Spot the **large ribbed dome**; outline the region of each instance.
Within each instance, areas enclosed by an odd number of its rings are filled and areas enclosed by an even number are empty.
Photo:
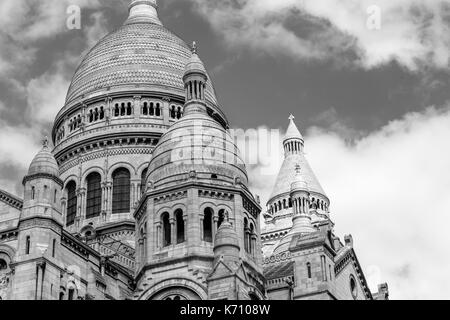
[[[191,56],[191,50],[185,42],[161,25],[157,16],[145,19],[145,13],[139,15],[130,10],[130,17],[122,27],[103,38],[85,57],[75,73],[66,98],[66,105],[80,98],[86,98],[120,88],[131,89],[138,87],[172,92],[179,95],[184,96],[184,85],[182,79],[186,64]],[[218,104],[212,84],[209,80],[206,91],[206,99],[213,104]]]

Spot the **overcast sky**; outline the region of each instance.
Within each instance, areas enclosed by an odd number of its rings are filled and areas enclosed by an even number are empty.
[[[377,283],[388,281],[392,298],[450,298],[450,258],[448,254],[450,215],[450,68],[450,0],[325,0],[160,0],[160,18],[167,27],[189,43],[196,39],[200,53],[211,75],[221,104],[233,127],[246,129],[262,127],[285,130],[291,112],[305,136],[307,157],[331,200],[331,213],[338,235],[353,234],[357,253],[374,292]],[[39,148],[41,136],[50,133],[52,120],[63,104],[70,80],[84,53],[104,35],[120,26],[126,18],[128,0],[1,0],[0,8],[0,188],[21,195],[21,181],[32,158]],[[262,173],[259,166],[249,166],[252,189],[266,201],[276,174]],[[82,6],[81,30],[68,30],[66,9],[71,4]],[[381,28],[374,28],[374,11],[380,8]],[[272,152],[265,160],[279,164],[281,153]]]

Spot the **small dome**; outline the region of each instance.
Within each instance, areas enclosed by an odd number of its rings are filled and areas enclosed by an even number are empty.
[[[44,140],[44,145],[42,149],[38,153],[32,161],[29,168],[28,173],[29,176],[39,174],[49,174],[58,177],[59,175],[59,168],[57,163],[55,159],[48,146],[48,139]]]
[[[196,49],[196,44],[194,41],[192,49],[193,53],[185,68],[185,76],[190,75],[188,74],[198,73],[202,74],[206,77],[207,77],[207,73],[205,67],[203,63],[199,57],[196,52],[197,48]]]
[[[230,134],[217,122],[204,112],[197,110],[193,104],[188,107],[191,111],[185,110],[185,115],[164,134],[155,148],[149,165],[147,182],[155,189],[175,186],[191,178],[203,183],[219,185],[233,186],[238,181],[244,185],[249,185],[245,165],[239,154],[239,150]]]

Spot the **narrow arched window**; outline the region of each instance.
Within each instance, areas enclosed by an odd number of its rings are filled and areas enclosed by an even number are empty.
[[[113,194],[112,213],[115,214],[126,213],[130,212],[130,192],[131,186],[130,177],[130,173],[127,169],[121,168],[115,171],[112,176],[113,180]]]
[[[55,257],[56,249],[56,239],[53,239],[52,248],[52,255],[53,259]]]
[[[156,105],[156,115],[158,118],[161,114],[161,110],[160,105],[158,102]]]
[[[27,236],[26,239],[25,250],[25,254],[28,255],[30,254],[31,244],[31,240],[30,236]]]
[[[175,211],[175,215],[177,232],[177,244],[185,242],[185,227],[184,222],[183,211],[180,209],[179,209]]]
[[[74,224],[77,211],[77,200],[76,189],[76,185],[74,181],[72,181],[68,183],[66,188],[67,192],[67,200],[66,225],[69,226],[73,224]]]
[[[219,220],[218,218],[218,224],[217,228],[219,228],[223,222],[225,218],[225,210],[223,209],[222,208],[219,212],[218,216]]]
[[[100,109],[100,120],[103,120],[105,116],[104,108],[103,105]]]
[[[311,279],[312,277],[311,269],[311,265],[308,261],[307,266],[307,270],[308,278]]]
[[[150,108],[149,112],[150,116],[154,116],[155,112],[154,105],[153,101],[151,104],[150,102]]]
[[[208,242],[213,242],[212,235],[212,228],[213,214],[213,210],[210,208],[206,208],[204,211],[203,230],[203,241]]]
[[[58,191],[56,188],[54,191],[54,197],[53,202],[56,204],[57,201]]]
[[[127,115],[131,115],[132,113],[132,104],[129,102],[128,101],[127,108]]]
[[[101,182],[101,177],[99,173],[94,172],[87,176],[87,188],[86,211],[86,218],[88,219],[99,216],[101,212],[102,193]]]
[[[147,167],[146,169],[143,170],[141,176],[141,194],[145,192],[146,190],[146,178],[148,171]]]
[[[163,246],[165,247],[171,245],[171,230],[170,217],[169,213],[165,213],[162,215],[163,235]]]
[[[144,102],[143,111],[143,115],[147,116],[148,114],[148,110],[149,112],[148,107],[148,103],[146,102]]]
[[[254,234],[255,236],[255,231],[253,223],[250,224],[249,242],[249,251],[250,253],[254,253],[255,251],[255,244],[253,240]]]
[[[244,246],[245,252],[249,252],[248,239],[249,228],[248,223],[248,219],[246,218],[244,218],[244,231],[243,229],[244,237]]]
[[[180,119],[182,116],[182,112],[181,107],[178,107],[177,115],[177,119]]]
[[[119,106],[118,104],[115,104],[115,110],[114,108],[115,114],[114,112],[115,117],[118,117],[120,115],[120,111]]]
[[[176,108],[177,107],[173,106],[171,108],[171,118],[174,119],[176,118],[176,110],[175,110]]]
[[[35,200],[35,188],[36,187],[32,186],[31,191],[31,199],[34,200]]]

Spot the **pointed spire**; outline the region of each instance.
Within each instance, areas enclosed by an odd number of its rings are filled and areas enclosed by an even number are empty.
[[[155,24],[162,25],[162,24],[158,17],[157,10],[158,6],[156,0],[132,0],[129,6],[129,16],[125,24],[142,23],[151,23]]]
[[[290,122],[284,139],[285,141],[291,139],[298,139],[303,140],[303,137],[299,130],[294,121],[295,119],[295,118],[292,114],[289,116],[289,120]]]

